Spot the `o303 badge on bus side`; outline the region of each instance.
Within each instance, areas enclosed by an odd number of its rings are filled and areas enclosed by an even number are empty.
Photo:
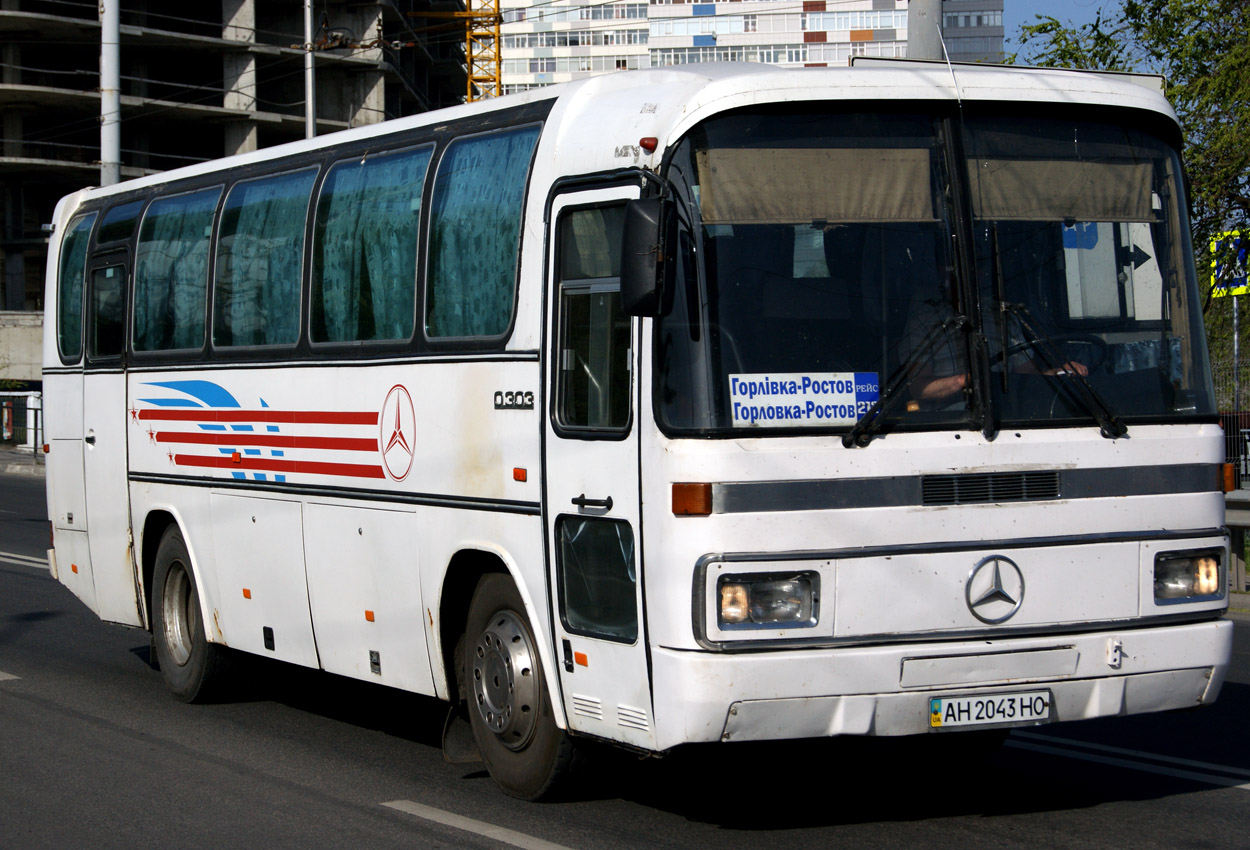
[[[534,393],[530,391],[495,391],[493,398],[495,410],[532,410],[534,406]]]
[[[733,427],[820,427],[853,425],[879,399],[880,385],[878,373],[872,372],[828,373],[734,374],[728,375]]]

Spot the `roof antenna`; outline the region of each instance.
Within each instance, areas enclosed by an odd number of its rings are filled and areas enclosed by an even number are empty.
[[[958,81],[953,68],[953,63],[951,62],[941,26],[935,21],[935,26],[937,29],[938,38],[941,44],[943,56],[946,62],[952,81],[956,93],[958,106],[962,111],[962,97]]]

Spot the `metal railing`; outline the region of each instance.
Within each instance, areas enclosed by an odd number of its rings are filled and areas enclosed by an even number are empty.
[[[42,412],[42,394],[38,392],[0,392],[0,443],[17,446],[21,448],[29,448],[36,463],[43,463],[43,455],[41,450],[43,429]]]

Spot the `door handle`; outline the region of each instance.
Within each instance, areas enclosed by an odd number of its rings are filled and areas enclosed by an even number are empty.
[[[84,442],[89,445],[93,445],[97,442],[94,433],[90,433],[84,437]]]
[[[592,508],[607,510],[611,510],[613,504],[613,500],[610,496],[602,499],[587,498],[584,493],[571,499],[572,503],[581,509]]]

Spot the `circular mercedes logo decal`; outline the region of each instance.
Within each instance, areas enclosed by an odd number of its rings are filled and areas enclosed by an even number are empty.
[[[978,619],[988,624],[998,624],[1010,619],[1020,608],[1023,602],[1025,587],[1022,573],[1017,564],[1005,556],[993,555],[982,559],[972,569],[966,582],[965,595],[969,610]]]
[[[381,436],[381,449],[383,464],[389,476],[396,481],[402,481],[407,475],[412,465],[415,441],[415,415],[411,397],[403,385],[396,385],[388,392],[380,414]]]

